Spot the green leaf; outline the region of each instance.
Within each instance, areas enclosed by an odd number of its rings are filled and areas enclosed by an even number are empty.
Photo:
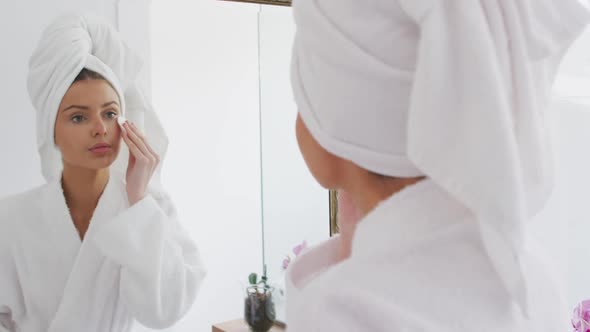
[[[256,285],[257,283],[257,274],[255,273],[251,273],[248,278],[250,284],[252,285]]]

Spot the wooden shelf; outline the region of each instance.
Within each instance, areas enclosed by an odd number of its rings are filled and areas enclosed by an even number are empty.
[[[235,320],[229,321],[213,325],[212,328],[212,332],[251,332],[251,331],[246,322],[242,319],[237,319]],[[285,328],[278,325],[274,325],[268,332],[284,332]]]

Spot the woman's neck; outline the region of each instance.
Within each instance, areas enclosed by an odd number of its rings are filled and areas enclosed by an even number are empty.
[[[356,182],[349,190],[353,201],[362,216],[365,216],[373,210],[379,203],[397,193],[401,191],[408,186],[410,186],[424,179],[424,177],[410,178],[391,178],[368,175],[361,180]]]
[[[72,166],[64,166],[61,183],[66,201],[70,209],[75,209],[94,210],[103,191],[109,180],[109,169],[93,170]]]

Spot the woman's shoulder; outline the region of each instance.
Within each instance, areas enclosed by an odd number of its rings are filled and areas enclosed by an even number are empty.
[[[25,216],[30,212],[35,210],[40,207],[43,201],[43,197],[47,196],[48,190],[50,190],[51,184],[47,183],[42,185],[31,188],[21,192],[0,198],[0,224],[3,224],[15,219],[15,218],[20,219]]]
[[[0,198],[0,206],[5,207],[12,206],[19,202],[26,201],[31,198],[33,198],[40,195],[40,193],[46,191],[50,184],[45,183],[45,184],[30,188],[23,191],[19,192],[6,196]]]
[[[32,225],[47,212],[46,205],[47,200],[56,195],[60,194],[60,187],[58,190],[59,183],[47,183],[4,197],[0,198],[0,243],[4,245],[8,245],[19,238],[19,234]]]

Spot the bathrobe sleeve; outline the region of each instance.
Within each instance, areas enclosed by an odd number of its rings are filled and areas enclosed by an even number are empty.
[[[10,206],[17,206],[14,200],[5,199],[0,201],[0,235],[0,332],[16,332],[17,328],[13,320],[15,316],[17,316],[24,312],[24,307],[22,290],[18,276],[15,261],[10,249],[11,247],[10,234],[14,234],[11,223],[14,219],[14,213],[9,212]]]
[[[425,329],[429,322],[421,322],[407,313],[401,312],[398,307],[389,302],[384,304],[380,299],[374,298],[356,290],[354,285],[344,283],[339,287],[325,287],[327,291],[314,297],[314,302],[308,302],[308,306],[295,321],[288,321],[288,332],[310,332],[343,331],[399,332],[412,331],[437,331],[436,327],[432,325],[432,329]]]
[[[556,62],[554,56],[561,53],[582,32],[588,21],[588,11],[577,1],[535,0],[488,1],[456,0],[398,0],[404,10],[415,22],[420,31],[407,128],[407,154],[416,166],[453,196],[476,214],[486,251],[505,287],[526,314],[529,304],[522,257],[527,222],[543,207],[552,189],[553,166],[545,115]]]
[[[194,242],[178,222],[175,208],[168,195],[162,191],[152,191],[145,198],[122,212],[97,232],[95,239],[97,245],[107,258],[121,266],[120,295],[136,319],[145,326],[152,328],[165,328],[171,326],[187,312],[193,303],[206,272],[201,260],[199,252]]]
[[[392,301],[384,301],[383,297],[379,296],[367,291],[347,273],[351,268],[348,260],[338,263],[337,257],[341,239],[338,235],[308,250],[289,265],[286,278],[287,290],[287,314],[288,332],[362,331],[381,332],[426,331],[437,331],[441,328],[425,321],[420,313],[411,312]],[[356,265],[352,269],[356,270],[361,269],[365,275],[374,275],[381,272],[364,266]]]
[[[15,332],[16,328],[13,321],[12,320],[11,315],[9,311],[4,312],[2,308],[0,308],[0,332]]]
[[[417,320],[390,301],[383,303],[383,299],[374,297],[370,292],[365,292],[344,273],[335,273],[340,277],[334,278],[334,269],[342,269],[343,265],[337,263],[336,259],[338,252],[340,237],[336,236],[315,247],[311,248],[293,262],[289,267],[286,278],[287,288],[287,319],[289,332],[359,331],[383,332],[424,331],[424,323]],[[367,275],[379,272],[366,270]],[[438,330],[434,327],[432,331]]]
[[[0,271],[0,332],[16,332],[16,326],[13,320],[13,313],[19,305],[17,299],[21,298],[20,289],[15,269],[12,258],[4,252],[0,244],[0,265],[2,268]]]
[[[12,260],[0,243],[0,264],[2,268],[0,271],[0,332],[12,332],[16,331],[12,317],[12,313],[14,305],[14,300],[19,290],[18,284],[16,281],[16,277],[15,268]]]

